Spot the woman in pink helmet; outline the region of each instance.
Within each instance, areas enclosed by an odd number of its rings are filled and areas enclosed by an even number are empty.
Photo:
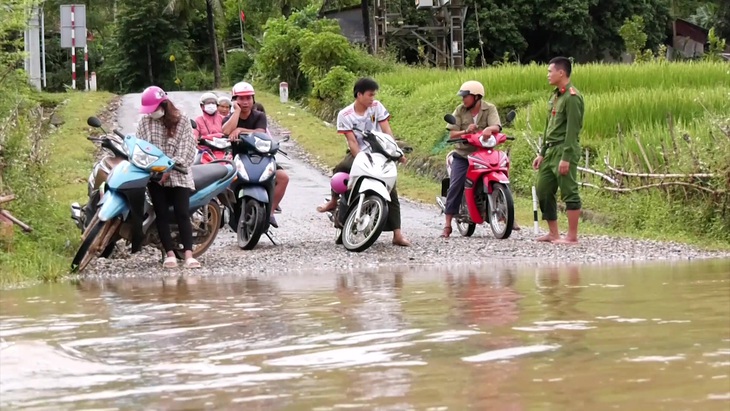
[[[142,92],[140,113],[145,115],[140,119],[136,133],[138,138],[145,140],[158,147],[178,165],[189,169],[197,152],[197,144],[190,121],[169,99],[166,92],[158,87],[152,86]],[[151,182],[148,187],[156,216],[156,224],[161,242],[166,252],[163,268],[176,268],[178,263],[173,250],[174,246],[168,220],[169,208],[172,204],[185,254],[184,267],[189,268],[199,268],[200,264],[192,255],[192,227],[189,215],[189,196],[194,187],[192,173],[184,174],[174,170],[164,174],[159,182]]]

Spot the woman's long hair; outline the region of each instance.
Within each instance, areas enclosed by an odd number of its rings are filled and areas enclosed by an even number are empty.
[[[164,125],[167,133],[167,137],[173,137],[181,118],[181,113],[170,100],[165,100],[167,101],[162,102],[161,105],[165,111],[165,113],[162,119]]]

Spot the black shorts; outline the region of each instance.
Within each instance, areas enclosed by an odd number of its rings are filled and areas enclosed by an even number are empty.
[[[283,169],[277,162],[276,169],[277,170],[283,170]]]

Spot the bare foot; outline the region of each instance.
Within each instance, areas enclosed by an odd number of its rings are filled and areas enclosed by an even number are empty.
[[[554,236],[550,234],[548,234],[537,238],[536,241],[543,242],[552,242],[560,239],[559,236]]]
[[[321,213],[332,211],[336,208],[336,203],[329,202],[317,207],[317,211]]]
[[[564,244],[571,245],[578,244],[578,242],[577,238],[573,238],[563,237],[564,238],[559,238],[551,241],[552,243],[557,244]]]
[[[513,230],[516,231],[520,231],[521,229],[521,227],[515,222],[513,225]]]
[[[407,247],[411,245],[411,242],[404,237],[400,237],[398,238],[394,238],[393,240],[393,244],[399,246]]]

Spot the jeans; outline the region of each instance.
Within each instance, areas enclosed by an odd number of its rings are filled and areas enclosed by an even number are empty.
[[[463,196],[464,187],[466,180],[466,176],[468,169],[468,160],[454,153],[453,155],[451,166],[450,184],[447,193],[445,210],[445,214],[450,215],[454,215],[458,214]]]

